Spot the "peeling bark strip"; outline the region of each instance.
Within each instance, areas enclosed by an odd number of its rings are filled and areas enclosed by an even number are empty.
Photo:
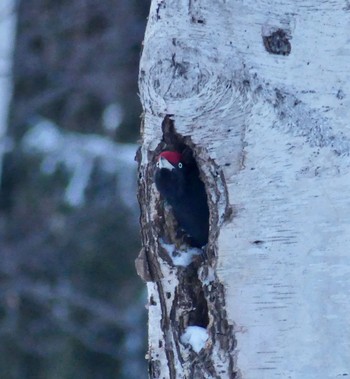
[[[209,242],[205,250],[191,255],[192,248],[184,247],[182,234],[178,232],[176,223],[171,216],[171,211],[161,201],[157,192],[154,188],[154,158],[163,148],[180,150],[192,155],[191,147],[195,148],[189,137],[183,138],[176,133],[173,122],[168,115],[162,123],[163,138],[153,152],[145,151],[146,157],[141,156],[141,151],[137,157],[139,164],[139,199],[141,210],[141,224],[143,249],[137,261],[137,272],[148,282],[149,298],[149,350],[148,354],[150,378],[235,378],[234,357],[235,340],[232,325],[228,324],[225,308],[224,288],[215,275],[216,255],[216,240],[218,232],[219,220],[217,207],[221,196],[217,194],[210,197],[211,223]],[[203,330],[207,336],[206,344],[198,346],[197,342],[184,343],[184,336],[188,326],[198,328],[194,332]],[[190,261],[188,265],[176,265],[179,253]],[[212,170],[217,172],[218,168],[213,164]],[[144,157],[149,163],[143,165]],[[229,215],[227,202],[226,215]],[[175,255],[168,254],[175,251]],[[215,190],[220,194],[220,189]]]

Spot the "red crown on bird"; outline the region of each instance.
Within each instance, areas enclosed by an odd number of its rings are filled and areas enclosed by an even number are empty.
[[[164,158],[172,164],[174,165],[178,164],[181,160],[182,158],[182,154],[178,152],[174,151],[164,151],[158,155],[158,160],[162,157]]]

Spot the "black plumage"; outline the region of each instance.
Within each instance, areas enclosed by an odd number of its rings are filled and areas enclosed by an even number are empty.
[[[209,212],[206,192],[204,184],[199,176],[199,171],[195,161],[192,157],[185,161],[180,153],[169,151],[164,151],[158,157],[155,175],[155,183],[158,190],[162,196],[171,207],[175,218],[179,226],[189,237],[190,245],[196,247],[202,247],[208,242],[209,224]]]

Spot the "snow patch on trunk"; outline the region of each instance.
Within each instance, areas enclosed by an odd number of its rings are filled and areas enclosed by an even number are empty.
[[[208,340],[209,336],[207,331],[205,328],[197,326],[188,326],[185,331],[183,335],[181,337],[181,342],[184,344],[189,344],[196,353],[199,353],[205,346],[207,340]]]
[[[172,261],[172,262],[175,266],[179,266],[186,267],[192,263],[194,257],[203,254],[203,250],[196,248],[188,248],[183,250],[177,249],[175,245],[173,244],[168,244],[164,243],[161,239],[160,244],[164,249],[165,249]]]

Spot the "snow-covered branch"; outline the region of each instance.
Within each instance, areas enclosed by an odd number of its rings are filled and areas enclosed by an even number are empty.
[[[116,185],[116,193],[126,205],[132,209],[136,209],[136,201],[134,196],[136,185],[136,166],[134,163],[134,158],[136,150],[136,146],[132,144],[117,144],[108,138],[98,135],[83,135],[78,133],[66,132],[62,132],[58,127],[48,120],[40,119],[25,135],[22,142],[25,153],[40,154],[42,157],[41,169],[44,174],[53,174],[61,165],[68,171],[70,178],[65,193],[65,201],[72,206],[78,206],[83,204],[85,196],[85,191],[91,179],[92,173],[95,165],[99,165],[102,170],[110,175],[117,176]]]

